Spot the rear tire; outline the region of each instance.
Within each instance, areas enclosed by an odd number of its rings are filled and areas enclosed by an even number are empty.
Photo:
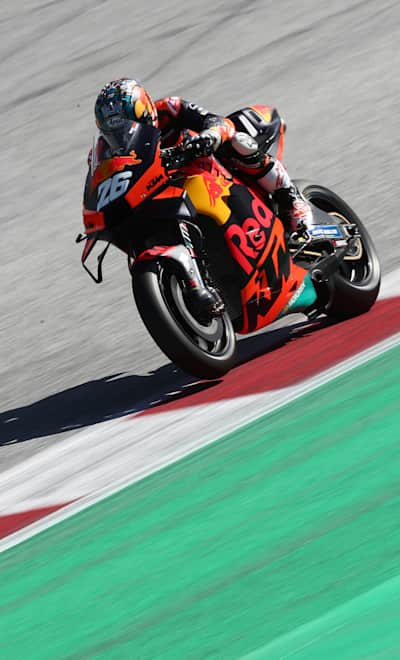
[[[162,264],[152,261],[138,263],[133,270],[133,291],[136,304],[141,317],[148,331],[161,350],[179,367],[197,377],[205,379],[214,379],[222,376],[234,366],[236,353],[236,338],[230,318],[226,312],[221,316],[213,319],[207,324],[201,323],[193,317],[185,302],[183,294],[183,286],[179,279]]]
[[[296,181],[296,185],[304,197],[317,207],[333,215],[336,224],[338,218],[343,224],[350,223],[356,225],[360,235],[360,239],[352,253],[347,256],[336,273],[331,276],[328,283],[328,301],[325,308],[325,312],[329,318],[340,320],[353,317],[368,311],[375,302],[380,289],[381,271],[377,253],[367,229],[353,210],[336,194],[327,188],[304,181]]]

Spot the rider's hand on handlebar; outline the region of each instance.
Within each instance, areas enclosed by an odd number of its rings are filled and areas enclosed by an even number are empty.
[[[221,142],[221,139],[219,135],[216,131],[208,130],[204,130],[198,135],[191,137],[184,141],[183,145],[185,152],[192,152],[193,157],[198,157],[211,155],[219,146]]]

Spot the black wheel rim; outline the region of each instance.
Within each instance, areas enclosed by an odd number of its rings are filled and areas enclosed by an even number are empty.
[[[371,273],[371,265],[368,252],[361,236],[355,243],[340,265],[339,272],[342,277],[351,283],[361,285],[370,279]],[[346,216],[336,211],[329,211],[329,214],[333,216],[342,226],[346,237],[351,235],[346,226],[353,224],[351,219],[346,218]]]
[[[363,286],[368,282],[372,276],[372,264],[369,252],[369,247],[363,235],[364,230],[355,214],[349,209],[343,208],[339,205],[334,204],[322,194],[310,190],[309,195],[305,189],[304,193],[306,198],[316,206],[330,215],[334,217],[335,223],[339,222],[343,226],[344,234],[349,237],[350,233],[345,226],[356,224],[361,235],[360,239],[356,242],[354,250],[347,255],[341,264],[337,274],[345,280],[354,285]]]
[[[185,302],[183,292],[184,284],[173,274],[168,272],[166,269],[160,268],[159,279],[160,291],[171,315],[177,324],[194,345],[207,354],[211,354],[216,356],[225,354],[231,343],[231,324],[226,314],[213,319],[207,324],[201,323],[193,317]]]

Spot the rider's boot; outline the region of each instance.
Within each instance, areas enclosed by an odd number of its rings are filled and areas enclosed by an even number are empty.
[[[255,180],[260,187],[273,198],[278,207],[278,214],[285,226],[286,231],[291,233],[306,229],[312,224],[312,209],[293,183],[282,163],[260,150],[256,140],[247,134],[237,132],[231,141],[232,149],[235,154],[233,158],[235,163],[243,173]]]
[[[278,215],[284,224],[286,230],[290,233],[295,233],[309,229],[313,223],[313,215],[312,210],[309,204],[293,184],[289,187],[283,187],[276,190],[273,194],[273,198],[277,205],[278,209]]]

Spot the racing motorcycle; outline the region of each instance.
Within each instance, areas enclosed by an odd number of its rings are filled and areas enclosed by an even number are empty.
[[[301,311],[311,319],[323,314],[337,321],[367,312],[377,299],[380,283],[380,264],[368,231],[352,209],[336,194],[323,186],[301,180],[296,181],[297,187],[313,208],[314,225],[293,234],[287,232],[274,204],[256,184],[224,166],[224,158],[207,153],[195,156],[182,144],[166,149],[161,148],[159,130],[155,127],[118,118],[110,128],[101,132],[92,151],[92,160],[85,187],[83,214],[85,233],[78,235],[76,242],[84,241],[81,263],[96,283],[102,281],[102,263],[111,243],[126,254],[137,308],[148,331],[163,352],[178,366],[197,377],[210,379],[220,377],[235,365],[236,334],[249,334],[264,328],[280,317]],[[238,131],[250,134],[264,150],[281,159],[286,127],[276,108],[255,104],[228,115]],[[97,255],[97,269],[93,270],[87,261],[90,254]]]

